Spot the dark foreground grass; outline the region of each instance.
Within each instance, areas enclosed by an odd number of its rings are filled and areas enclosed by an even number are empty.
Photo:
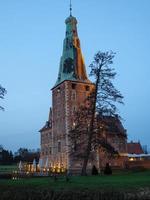
[[[12,186],[12,187],[16,186],[21,187],[27,186],[25,187],[47,187],[51,189],[57,190],[62,189],[100,189],[98,188],[105,189],[110,189],[108,188],[117,189],[137,189],[143,187],[149,187],[150,189],[150,171],[145,171],[143,172],[135,172],[137,173],[130,172],[126,173],[124,172],[112,175],[113,176],[106,176],[102,175],[96,176],[88,176],[84,177],[80,176],[73,176],[69,178],[69,182],[66,182],[66,181],[65,177],[60,177],[55,181],[52,177],[34,178],[27,178],[16,180],[0,180],[0,187]]]
[[[0,200],[73,200],[118,200],[150,200],[150,171],[146,171],[144,172],[140,172],[132,173],[130,172],[118,173],[111,176],[106,176],[102,175],[96,176],[86,176],[88,177],[74,176],[70,177],[69,183],[68,181],[67,183],[65,177],[60,177],[56,182],[52,177],[42,178],[32,178],[16,180],[0,180]]]

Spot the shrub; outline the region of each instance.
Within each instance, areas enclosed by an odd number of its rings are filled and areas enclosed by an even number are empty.
[[[92,170],[92,175],[98,175],[98,171],[95,165],[93,165]]]
[[[106,163],[105,169],[104,170],[104,174],[109,175],[113,174],[112,173],[112,170],[110,166],[109,167],[109,163]]]

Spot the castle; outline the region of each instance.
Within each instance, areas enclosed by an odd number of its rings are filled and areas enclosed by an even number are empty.
[[[60,64],[58,76],[57,80],[55,84],[52,89],[52,108],[50,108],[49,116],[48,120],[44,126],[40,131],[41,137],[41,158],[45,163],[48,158],[49,167],[56,169],[60,169],[61,168],[66,169],[69,171],[79,171],[82,166],[82,162],[79,160],[74,163],[69,152],[69,141],[68,137],[69,131],[73,125],[74,114],[80,106],[84,104],[85,100],[92,90],[93,84],[87,77],[85,65],[81,50],[80,41],[78,36],[77,25],[77,21],[75,17],[74,18],[70,12],[70,16],[65,20],[66,25],[66,29],[65,38],[63,44],[63,52],[60,60]],[[96,153],[96,161],[93,163],[89,163],[88,168],[91,168],[93,164],[97,166],[97,168],[103,167],[108,161],[115,166],[119,166],[123,167],[126,156],[127,150],[127,140],[126,131],[123,127],[119,119],[109,118],[110,128],[105,134],[108,141],[119,153],[121,157],[114,159],[110,159],[105,156],[104,152],[98,151],[98,156]]]

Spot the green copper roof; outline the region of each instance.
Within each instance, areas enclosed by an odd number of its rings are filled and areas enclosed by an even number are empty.
[[[75,17],[71,16],[65,20],[66,26],[66,36],[63,43],[63,53],[61,57],[59,71],[58,78],[55,85],[56,86],[65,80],[81,81],[86,82],[90,82],[87,77],[84,60],[82,54],[80,46],[80,41],[78,37],[77,26],[77,21]]]

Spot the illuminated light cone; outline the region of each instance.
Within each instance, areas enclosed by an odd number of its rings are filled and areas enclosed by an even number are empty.
[[[36,170],[36,160],[34,158],[32,166],[33,168],[34,173]]]
[[[39,164],[38,164],[40,172],[42,170],[43,166],[43,159],[39,159]]]
[[[46,170],[49,169],[49,161],[48,157],[47,157],[45,165]]]
[[[19,165],[18,167],[20,172],[21,172],[23,168],[22,161],[21,162],[20,160]]]

